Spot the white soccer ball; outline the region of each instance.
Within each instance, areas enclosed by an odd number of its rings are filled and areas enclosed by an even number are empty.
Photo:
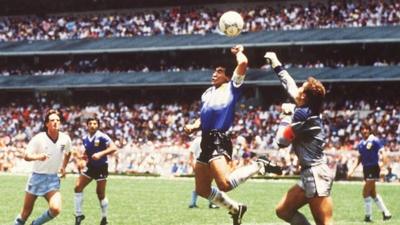
[[[238,13],[234,11],[227,11],[220,17],[219,22],[219,30],[225,34],[225,35],[230,37],[234,37],[240,34],[242,30],[244,25],[244,21],[241,15]]]

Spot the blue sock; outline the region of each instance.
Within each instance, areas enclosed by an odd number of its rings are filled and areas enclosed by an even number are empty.
[[[40,225],[45,223],[53,219],[54,217],[54,215],[53,217],[48,209],[47,211],[45,211],[42,215],[32,222],[32,225]]]
[[[197,201],[197,199],[198,195],[196,191],[192,191],[192,193],[191,204],[189,205],[196,205]]]

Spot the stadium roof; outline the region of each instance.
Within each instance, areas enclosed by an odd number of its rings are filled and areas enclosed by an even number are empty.
[[[205,49],[224,48],[228,48],[235,44],[244,44],[248,47],[262,47],[306,45],[326,45],[364,43],[396,43],[400,42],[400,26],[389,26],[385,27],[340,28],[330,29],[320,29],[289,31],[265,31],[242,34],[235,38],[229,38],[218,34],[196,35],[155,36],[147,37],[140,36],[132,38],[116,38],[92,40],[92,39],[72,40],[38,41],[4,42],[0,44],[0,56],[37,55],[68,54],[112,53],[125,52],[140,52],[163,51]]]
[[[83,74],[56,75],[52,76],[4,76],[0,77],[0,88],[4,90],[20,90],[43,89],[59,89],[74,88],[78,89],[97,88],[140,87],[169,87],[174,88],[188,86],[210,86],[211,69],[203,71],[173,72],[149,72],[123,73]],[[302,68],[293,68],[288,70],[297,81],[304,81],[308,76],[312,75],[324,82],[357,82],[380,81],[400,81],[400,66],[375,67],[369,66],[359,66],[357,67],[350,67],[334,69],[332,68],[310,69]],[[249,70],[246,80],[247,84],[254,86],[281,85],[273,71],[257,70]]]

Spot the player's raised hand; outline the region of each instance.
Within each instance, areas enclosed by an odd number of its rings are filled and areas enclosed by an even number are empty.
[[[272,68],[274,68],[278,66],[281,66],[282,65],[278,58],[277,57],[276,53],[274,52],[266,52],[264,56],[264,59],[265,57],[267,63],[270,64],[271,64]]]
[[[244,50],[244,49],[243,45],[237,45],[231,48],[231,53],[235,54],[235,55],[239,52],[243,52]]]

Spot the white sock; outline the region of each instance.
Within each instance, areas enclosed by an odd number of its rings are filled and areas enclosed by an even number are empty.
[[[239,209],[239,203],[229,198],[226,193],[225,193],[214,187],[212,187],[210,195],[208,198],[211,202],[219,206],[223,207],[227,209],[231,212],[234,213],[238,211]]]
[[[76,192],[74,197],[75,205],[75,216],[78,216],[83,215],[82,208],[84,196],[83,197],[83,192],[78,192],[77,193]]]
[[[102,217],[107,217],[108,205],[108,200],[109,199],[105,198],[104,199],[100,201],[100,202]]]
[[[228,179],[230,184],[231,184],[232,189],[236,188],[238,186],[243,183],[249,178],[258,173],[263,166],[262,166],[258,163],[252,163],[252,164],[247,166],[241,167],[235,170],[230,174]]]
[[[370,216],[371,218],[372,214],[372,199],[371,197],[367,197],[365,198],[364,198],[365,214],[366,216]]]
[[[387,216],[391,215],[389,211],[386,207],[383,201],[383,200],[379,194],[377,194],[375,199],[374,200],[376,204],[380,210],[380,211],[384,213],[385,216]]]

